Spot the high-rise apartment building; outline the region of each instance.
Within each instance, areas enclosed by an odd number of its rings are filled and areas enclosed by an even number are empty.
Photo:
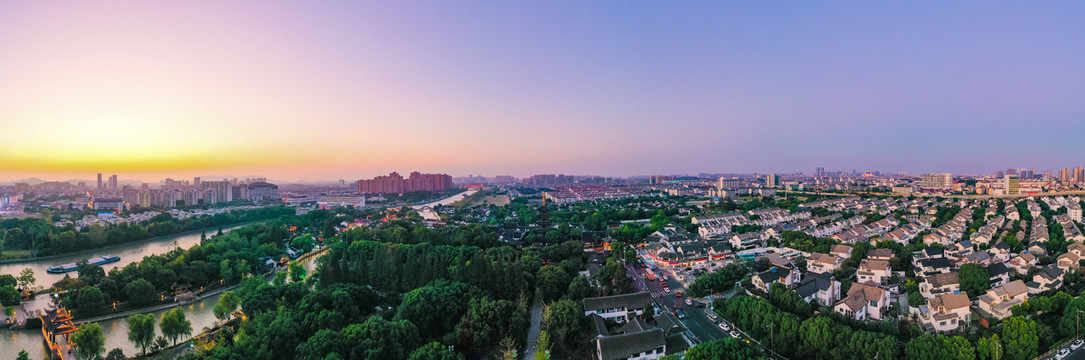
[[[111,191],[117,191],[118,189],[118,175],[115,174],[109,177],[109,187]]]
[[[815,177],[823,177],[825,173],[825,171],[823,167],[816,167]]]
[[[669,176],[657,175],[653,175],[655,176],[650,176],[649,180],[649,184],[663,184],[664,182],[673,180],[673,178]]]
[[[766,186],[769,187],[775,187],[780,185],[779,176],[775,174],[770,174],[766,176]]]
[[[395,171],[386,176],[379,176],[372,179],[363,179],[357,181],[358,192],[363,193],[401,193],[417,191],[441,191],[453,188],[452,177],[447,174],[424,174],[417,172],[412,172],[408,178],[404,178]]]
[[[1004,178],[1004,185],[1007,191],[1007,194],[1013,195],[1014,194],[1018,194],[1020,191],[1020,180],[1018,175],[1013,175],[1007,174]]]
[[[98,173],[97,176],[97,186],[96,191],[101,191],[103,190],[103,186],[102,173]]]
[[[953,182],[951,173],[933,173],[931,174],[925,174],[921,176],[921,187],[925,189],[948,189],[952,188]]]
[[[232,183],[228,180],[224,180],[220,181],[201,181],[201,189],[208,191],[204,196],[204,201],[208,204],[227,203],[233,200]]]

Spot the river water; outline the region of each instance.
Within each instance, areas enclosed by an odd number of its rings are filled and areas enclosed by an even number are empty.
[[[440,221],[440,216],[436,212],[432,210],[432,207],[439,205],[449,205],[476,193],[479,189],[470,189],[470,190],[439,200],[425,204],[413,206],[411,207],[419,212],[420,216],[426,220]]]
[[[11,274],[17,276],[22,269],[28,267],[34,270],[38,286],[49,286],[63,275],[48,274],[45,270],[50,266],[78,261],[87,258],[108,254],[114,254],[121,257],[121,261],[103,266],[106,271],[116,267],[123,267],[130,263],[137,262],[145,256],[168,252],[176,246],[187,248],[200,243],[201,231],[193,231],[175,235],[165,236],[142,242],[127,244],[108,250],[70,255],[44,260],[31,260],[26,262],[0,265],[0,274]],[[47,357],[47,351],[44,347],[40,329],[10,330],[0,328],[0,355],[13,357],[21,350],[26,350],[32,359],[41,359]],[[106,349],[121,348],[127,356],[137,355],[138,351],[127,338],[128,329],[125,317],[99,322],[106,339]],[[206,327],[213,326],[216,320],[212,310],[220,295],[216,295],[185,306],[186,318],[192,323],[193,335],[199,333]],[[152,313],[156,316],[156,336],[161,335],[157,325],[164,313],[172,309],[167,309]],[[241,224],[223,228],[227,231],[246,225]],[[311,269],[311,259],[305,266]],[[73,271],[72,276],[77,276]]]
[[[0,274],[10,274],[18,277],[23,268],[32,268],[37,281],[36,285],[40,287],[48,287],[63,277],[63,275],[51,274],[46,271],[49,267],[70,263],[76,263],[84,259],[92,258],[109,254],[120,256],[120,261],[102,266],[106,272],[114,268],[122,268],[128,264],[138,262],[146,256],[168,252],[179,246],[186,249],[200,243],[202,231],[196,230],[178,234],[159,237],[147,240],[117,246],[102,250],[95,250],[64,255],[43,260],[29,260],[12,263],[0,264]],[[245,223],[222,228],[224,232],[247,225],[252,223]],[[217,228],[208,229],[208,236],[212,236],[217,232]],[[77,277],[77,272],[68,273],[73,277]]]

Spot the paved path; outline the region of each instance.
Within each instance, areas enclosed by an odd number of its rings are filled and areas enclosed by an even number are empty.
[[[90,318],[73,320],[73,323],[78,324],[93,322],[98,322],[112,319],[128,317],[133,314],[138,314],[149,313],[200,301],[206,298],[237,288],[240,285],[234,285],[213,290],[200,295],[194,300],[190,302],[180,303],[182,302],[175,302],[149,307],[134,309],[117,313],[108,314]]]
[[[541,326],[543,307],[541,299],[542,295],[540,291],[536,289],[534,300],[531,310],[531,324],[529,330],[529,334],[527,342],[527,352],[525,355],[525,360],[534,360],[535,355],[534,348],[535,343],[539,337],[541,332]]]

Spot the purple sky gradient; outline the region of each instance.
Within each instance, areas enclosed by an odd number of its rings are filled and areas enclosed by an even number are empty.
[[[812,172],[814,168],[925,172],[987,173],[1013,166],[1048,170],[1085,164],[1081,139],[1085,125],[1085,3],[913,2],[746,2],[557,1],[538,3],[455,1],[343,3],[185,1],[172,3],[136,1],[103,3],[41,2],[0,4],[0,120],[12,124],[58,122],[53,131],[29,130],[0,143],[0,157],[36,145],[35,153],[22,157],[16,170],[0,168],[0,178],[15,178],[45,172],[53,178],[85,174],[99,161],[90,156],[69,168],[34,167],[34,158],[74,157],[49,143],[83,141],[81,134],[103,126],[128,127],[162,145],[160,152],[192,148],[194,156],[226,157],[221,161],[177,160],[177,168],[117,170],[156,176],[162,174],[257,173],[283,179],[353,179],[394,171],[448,172],[456,175],[561,173],[619,175],[718,172]],[[140,151],[122,137],[111,151]],[[95,153],[98,141],[89,141],[79,152]]]

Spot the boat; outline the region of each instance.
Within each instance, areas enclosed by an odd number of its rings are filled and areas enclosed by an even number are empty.
[[[86,259],[87,264],[94,265],[103,265],[119,261],[121,257],[110,254],[89,259]],[[59,274],[75,271],[79,269],[78,263],[70,263],[49,267],[47,270],[48,273]]]

